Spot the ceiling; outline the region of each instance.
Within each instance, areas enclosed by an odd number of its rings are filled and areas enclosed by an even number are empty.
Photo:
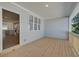
[[[78,2],[15,2],[18,4],[26,9],[27,9],[33,12],[46,19],[54,19],[59,17],[70,16],[70,15],[75,7],[77,3]],[[46,4],[48,4],[48,7],[45,7]]]

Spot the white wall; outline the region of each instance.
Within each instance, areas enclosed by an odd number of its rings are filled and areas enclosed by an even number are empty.
[[[62,39],[68,39],[68,17],[65,18],[53,19],[49,20],[45,20],[45,26],[44,24],[45,28],[45,34],[44,32],[45,36],[57,38]]]
[[[20,43],[22,45],[22,44],[25,44],[40,38],[43,37],[43,29],[44,27],[43,27],[43,19],[40,16],[37,15],[28,11],[26,11],[10,3],[0,3],[0,6],[1,8],[20,14]],[[37,31],[31,31],[29,30],[29,24],[28,24],[28,21],[29,21],[29,15],[33,15],[33,16],[36,16],[41,19],[41,29]],[[2,45],[1,40],[3,39],[1,37],[2,36],[2,33],[0,32],[0,49]],[[2,30],[1,28],[2,25],[1,24],[2,24],[2,22],[0,18],[0,31]],[[1,16],[1,13],[0,13],[0,16]],[[0,9],[0,10],[2,10]],[[1,11],[2,12],[2,11]]]

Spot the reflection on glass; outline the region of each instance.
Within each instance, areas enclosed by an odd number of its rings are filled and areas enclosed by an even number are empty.
[[[20,29],[19,22],[19,15],[17,14],[3,9],[2,12],[3,10],[3,22],[2,26],[3,32],[3,49],[5,49],[16,45],[19,44],[19,33]]]

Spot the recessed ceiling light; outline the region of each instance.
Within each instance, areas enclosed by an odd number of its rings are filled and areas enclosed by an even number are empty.
[[[48,4],[46,4],[45,7],[48,7]]]

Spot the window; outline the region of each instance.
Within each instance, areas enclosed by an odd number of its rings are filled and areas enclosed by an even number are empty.
[[[31,14],[29,17],[29,24],[30,30],[33,30],[33,16]]]
[[[75,34],[79,34],[79,12],[72,20],[72,32],[77,33]]]
[[[40,19],[36,17],[34,19],[34,30],[40,30]]]
[[[37,17],[35,17],[34,20],[34,30],[37,30]]]
[[[38,19],[38,30],[40,30],[40,19]]]
[[[31,15],[29,17],[29,24],[30,30],[40,30],[40,19],[36,17],[32,18],[34,17]]]

